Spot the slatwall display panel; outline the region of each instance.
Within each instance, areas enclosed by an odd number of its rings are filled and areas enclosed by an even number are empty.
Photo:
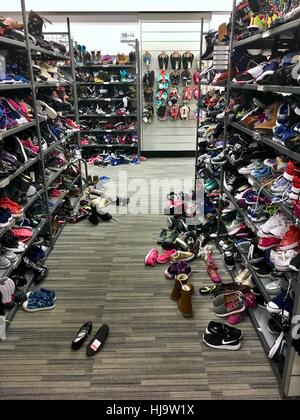
[[[197,58],[200,52],[200,39],[201,23],[199,18],[198,22],[165,21],[149,22],[142,22],[141,29],[141,41],[142,57],[145,51],[149,51],[152,56],[152,60],[150,69],[155,71],[156,80],[154,90],[154,109],[155,107],[155,94],[158,90],[157,78],[160,73],[158,58],[159,54],[164,51],[170,56],[173,51],[179,51],[181,55],[187,51],[191,51],[195,57],[191,71],[192,77],[197,67]],[[197,103],[194,98],[186,105],[191,108],[191,120],[187,121],[183,120],[171,121],[159,121],[156,113],[152,124],[143,124],[142,131],[142,151],[194,151],[196,138],[196,119],[192,117],[197,113]],[[184,87],[181,82],[178,88],[180,96],[183,96]],[[170,63],[166,74],[170,75],[173,70]],[[142,78],[147,69],[142,62]],[[208,21],[204,24],[204,31],[209,30]],[[183,100],[181,99],[177,102],[182,106]],[[189,86],[194,87],[194,80]],[[170,83],[169,91],[173,87]],[[142,97],[143,106],[146,105]],[[180,72],[184,70],[182,66]]]

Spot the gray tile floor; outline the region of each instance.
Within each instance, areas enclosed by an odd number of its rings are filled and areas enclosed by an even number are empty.
[[[19,311],[9,330],[7,340],[0,343],[0,399],[11,399],[142,399],[280,399],[278,385],[270,365],[250,321],[246,319],[239,326],[246,332],[242,349],[237,352],[215,351],[208,348],[202,343],[201,336],[209,321],[213,319],[211,298],[199,296],[198,287],[210,284],[203,261],[199,260],[192,263],[195,273],[192,278],[196,291],[193,300],[194,318],[184,319],[170,298],[173,282],[164,279],[162,266],[150,268],[144,266],[144,256],[155,244],[155,240],[166,223],[165,216],[157,215],[116,215],[117,222],[94,227],[86,221],[74,226],[69,224],[63,232],[47,264],[51,272],[44,286],[55,290],[58,298],[56,307],[53,311],[31,314]],[[129,181],[137,177],[148,181],[154,178],[193,178],[193,159],[151,159],[140,166],[101,169],[92,167],[92,173],[117,179],[120,171],[127,170]],[[94,321],[94,332],[103,322],[110,325],[111,333],[103,351],[94,358],[88,359],[85,354],[85,348],[75,353],[71,351],[70,344],[79,327],[88,320]],[[219,269],[224,279],[228,278],[225,270]],[[144,200],[149,195],[144,185]]]

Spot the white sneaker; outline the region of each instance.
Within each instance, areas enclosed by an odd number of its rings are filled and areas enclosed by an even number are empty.
[[[275,259],[275,266],[276,270],[281,272],[290,271],[290,269],[289,265],[292,259],[297,255],[298,255],[296,251],[292,250],[288,250],[278,255]]]
[[[249,174],[254,170],[255,170],[262,165],[261,161],[258,160],[251,163],[247,166],[240,168],[238,172],[239,172],[239,174],[245,175]]]
[[[266,291],[272,295],[277,295],[280,291],[283,285],[281,279],[276,280],[269,283],[265,286]]]
[[[236,209],[233,203],[230,202],[228,206],[222,210],[222,214],[224,215],[236,210]]]
[[[270,233],[275,236],[279,238],[283,238],[286,233],[287,233],[289,229],[292,224],[291,221],[287,220],[286,218],[282,218],[282,219],[278,221],[278,225],[275,226],[270,229]]]
[[[280,213],[277,213],[268,220],[267,222],[260,226],[260,232],[262,232],[264,234],[271,234],[271,229],[275,229],[279,224],[283,224],[283,221],[287,221],[286,220],[285,216]]]

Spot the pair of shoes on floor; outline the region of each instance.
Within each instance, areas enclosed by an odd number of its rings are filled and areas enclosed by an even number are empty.
[[[101,326],[101,327],[93,338],[89,343],[87,347],[87,356],[89,357],[93,356],[101,350],[102,350],[109,333],[109,326],[105,324]],[[81,327],[76,336],[72,342],[72,349],[78,351],[90,335],[92,331],[93,325],[91,321],[89,321]]]

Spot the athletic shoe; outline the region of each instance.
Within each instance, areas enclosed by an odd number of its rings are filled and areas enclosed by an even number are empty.
[[[214,306],[214,312],[216,316],[221,317],[227,317],[234,314],[242,312],[245,310],[245,303],[242,294],[238,292],[229,292],[231,293],[227,293],[224,295],[220,295],[221,297],[223,296],[224,302],[217,306]]]
[[[261,237],[266,237],[266,235],[271,234],[271,230],[281,224],[286,223],[287,219],[286,220],[285,216],[280,213],[277,213],[268,220],[267,222],[260,226],[260,234],[257,235]]]
[[[272,295],[277,295],[280,291],[282,288],[283,284],[282,279],[278,279],[278,280],[273,281],[267,284],[266,285],[265,287],[266,291]]]
[[[256,263],[258,263],[264,260],[264,255],[257,246],[258,245],[252,244],[250,246],[247,258],[251,264]]]
[[[300,254],[297,254],[290,262],[289,266],[291,270],[298,272],[299,272],[300,268]]]
[[[223,333],[221,334],[204,334],[203,337],[203,342],[209,347],[214,349],[229,350],[235,351],[240,349],[241,347],[241,341],[234,338],[235,337],[229,334]]]
[[[236,219],[228,226],[227,227],[228,235],[231,236],[236,235],[238,232],[247,227],[242,221]]]
[[[271,184],[270,191],[276,195],[281,195],[286,191],[290,189],[292,185],[291,182],[292,181],[287,180],[284,176],[280,176],[272,185]]]
[[[253,268],[256,272],[259,277],[263,278],[267,278],[271,275],[272,269],[271,267],[266,264],[267,263],[262,262],[261,265],[256,267],[256,270],[254,265]]]
[[[262,250],[266,250],[279,246],[280,242],[281,243],[280,239],[279,239],[275,237],[264,237],[266,238],[261,238],[258,244],[258,248]]]
[[[238,172],[242,175],[250,175],[252,171],[254,171],[261,167],[262,166],[262,162],[260,161],[256,161],[251,163],[247,166],[240,168]]]
[[[299,229],[295,226],[291,226],[287,233],[284,236],[280,244],[280,250],[283,251],[290,250],[298,247],[299,246],[300,238],[300,233]]]
[[[290,313],[291,315],[293,308],[293,299],[288,295],[286,290],[282,290],[280,294],[267,304],[267,308],[268,312],[273,313],[279,313],[283,311],[283,310]]]
[[[192,274],[192,270],[190,266],[185,262],[183,261],[182,261],[171,264],[169,267],[165,272],[165,277],[169,279],[173,279],[178,276],[178,275],[183,274],[187,275],[188,277]]]
[[[235,261],[233,253],[229,251],[226,251],[224,254],[224,262],[227,268],[230,269],[230,270],[235,268]]]
[[[157,259],[157,263],[161,264],[165,264],[169,262],[172,255],[176,254],[177,251],[176,250],[173,250],[169,251],[164,251],[164,253],[163,254],[158,256]]]
[[[6,208],[0,208],[0,228],[3,228],[8,226],[13,219],[10,210]]]
[[[225,334],[229,334],[234,338],[237,340],[242,340],[243,338],[243,333],[241,330],[234,328],[222,323],[211,321],[208,326],[206,330],[206,334],[215,334],[219,335],[225,333]]]
[[[279,254],[275,257],[275,263],[274,261],[275,269],[278,271],[283,272],[290,271],[290,263],[293,258],[297,255],[297,252],[295,250],[291,249],[292,250],[285,251],[281,253],[277,253]]]
[[[11,200],[7,198],[1,198],[0,201],[0,207],[1,207],[10,211],[13,218],[18,218],[23,216],[23,212],[24,212],[23,208],[12,200]]]
[[[174,263],[184,261],[182,262],[186,262],[194,260],[196,256],[195,255],[195,254],[191,252],[187,252],[177,251],[175,254],[171,255],[170,260]]]
[[[159,253],[158,252],[156,249],[151,249],[145,258],[145,265],[149,266],[153,266],[152,267],[156,264]]]

